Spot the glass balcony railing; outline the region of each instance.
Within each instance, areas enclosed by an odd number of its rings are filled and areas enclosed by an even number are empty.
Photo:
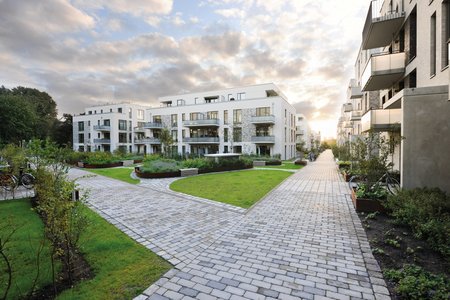
[[[275,124],[275,116],[271,115],[266,115],[268,116],[252,116],[250,122],[256,124]]]
[[[361,84],[364,91],[373,91],[387,89],[391,87],[396,82],[402,78],[405,72],[406,57],[404,51],[399,53],[383,53],[372,55],[367,64],[361,78]]]
[[[380,132],[385,131],[399,130],[401,125],[402,117],[402,109],[378,109],[376,110],[370,110],[365,113],[361,118],[361,128],[363,132],[371,130]]]
[[[101,131],[110,131],[111,129],[110,125],[94,125],[94,130]]]
[[[94,139],[94,143],[99,144],[109,144],[112,142],[110,141],[112,140],[103,138],[101,139]]]
[[[219,126],[219,119],[202,119],[198,120],[187,120],[183,121],[183,126],[188,127],[193,126]]]
[[[219,143],[220,141],[219,137],[186,137],[182,139],[184,143],[191,143],[189,144],[196,143],[201,143],[199,144],[208,143]]]
[[[149,137],[151,138],[143,138],[135,139],[135,144],[160,144],[161,142],[159,138]]]
[[[163,128],[163,124],[158,122],[148,122],[142,127],[145,129],[159,129]]]
[[[256,143],[275,143],[275,136],[268,135],[266,136],[252,136],[251,138],[251,142]]]

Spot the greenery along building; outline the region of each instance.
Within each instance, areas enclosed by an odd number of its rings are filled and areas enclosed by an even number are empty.
[[[343,107],[340,121],[338,125],[338,143],[343,144],[371,131],[376,132],[389,139],[402,140],[399,145],[391,149],[391,159],[395,169],[400,171],[402,188],[410,188],[427,186],[440,188],[450,192],[450,168],[448,168],[450,159],[450,137],[449,64],[450,19],[450,4],[448,0],[430,1],[377,0],[370,2],[367,17],[362,33],[362,41],[355,63],[355,78],[351,80],[348,89],[348,98]]]
[[[86,108],[84,113],[74,117],[73,127],[74,151],[113,151],[120,148],[128,152],[149,153],[158,153],[162,151],[162,133],[169,131],[173,142],[170,148],[173,153],[185,154],[238,153],[252,153],[264,155],[280,155],[283,160],[295,157],[296,127],[295,109],[287,100],[280,90],[273,83],[257,85],[163,97],[160,98],[161,107],[155,108],[145,107],[129,103],[99,106]]]

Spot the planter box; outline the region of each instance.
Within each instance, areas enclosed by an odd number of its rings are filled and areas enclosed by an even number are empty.
[[[185,177],[189,176],[198,175],[198,168],[188,168],[184,169],[180,169],[180,175],[181,177]]]
[[[250,167],[220,167],[212,169],[199,169],[198,173],[201,174],[219,172],[223,172],[230,171],[247,169],[251,169],[253,166],[248,166]]]
[[[308,161],[299,159],[295,161],[294,163],[295,165],[299,165],[306,166],[307,164],[307,162]]]
[[[118,167],[123,165],[122,162],[115,162],[117,163],[100,164],[90,164],[84,163],[84,168],[107,168]]]
[[[282,165],[282,162],[280,161],[266,161],[265,164],[267,166],[271,165],[270,166]]]
[[[343,175],[344,180],[347,182],[349,182],[349,181],[352,176],[353,175],[344,172]]]
[[[377,199],[372,199],[358,198],[357,199],[356,194],[352,189],[352,199],[354,207],[357,212],[365,212],[369,213],[374,212],[385,212],[385,209],[381,203],[381,201]]]
[[[135,159],[133,162],[134,164],[141,163],[142,163],[143,159]]]
[[[266,166],[266,162],[264,161],[253,161],[253,166],[255,167],[259,167]]]
[[[81,168],[84,168],[84,163],[82,162],[77,162],[77,166]]]
[[[180,171],[171,172],[155,173],[141,172],[139,168],[140,167],[135,167],[135,172],[138,178],[148,178],[146,179],[154,178],[165,178],[176,177],[180,177]]]

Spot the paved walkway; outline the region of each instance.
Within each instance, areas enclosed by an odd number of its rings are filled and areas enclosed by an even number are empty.
[[[378,265],[372,255],[363,229],[351,203],[347,186],[338,175],[331,151],[327,151],[315,161],[290,177],[248,211],[213,202],[168,191],[164,181],[144,183],[138,187],[99,176],[80,180],[81,185],[91,188],[90,205],[113,224],[147,247],[170,261],[175,267],[143,293],[138,299],[390,299]],[[85,171],[71,170],[71,176],[81,176]]]

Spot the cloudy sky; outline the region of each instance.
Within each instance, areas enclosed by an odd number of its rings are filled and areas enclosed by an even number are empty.
[[[32,87],[47,91],[58,104],[59,113],[80,113],[85,106],[107,102],[134,101],[156,106],[159,96],[260,83],[273,82],[288,96],[289,102],[310,119],[313,129],[321,130],[324,136],[334,135],[340,106],[345,101],[346,87],[353,72],[353,66],[360,43],[362,28],[370,0],[197,0],[0,0],[0,84],[10,88],[18,85]]]

